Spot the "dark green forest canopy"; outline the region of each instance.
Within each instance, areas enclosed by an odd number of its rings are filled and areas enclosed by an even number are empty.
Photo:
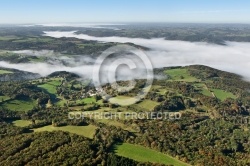
[[[66,163],[70,165],[84,164],[89,165],[152,165],[152,163],[143,163],[121,156],[112,149],[119,142],[141,145],[171,156],[178,160],[194,165],[229,165],[249,165],[250,144],[249,121],[250,106],[249,99],[249,82],[242,80],[240,76],[204,66],[194,65],[195,66],[163,68],[155,70],[155,74],[167,76],[155,80],[151,90],[145,98],[133,105],[124,107],[112,104],[98,96],[82,98],[81,92],[94,90],[93,85],[79,82],[77,75],[66,72],[56,72],[45,78],[22,81],[0,82],[0,126],[1,145],[3,149],[0,160],[1,165],[39,165],[43,163],[50,165],[56,163]],[[104,121],[86,118],[77,120],[68,118],[69,111],[73,112],[82,111],[105,111],[120,112],[133,111],[138,112],[146,110],[152,112],[177,112],[182,113],[182,118],[177,120],[161,119],[144,120],[140,119],[112,119]],[[86,138],[76,131],[75,133],[62,131],[68,126],[86,126],[86,132],[93,132],[92,138]],[[143,84],[145,80],[137,80],[138,84],[132,92],[122,94],[112,91],[113,97],[120,97],[133,96]],[[20,109],[27,102],[32,102],[33,108],[26,110],[16,110],[15,102]],[[49,131],[50,127],[60,131]],[[12,74],[20,71],[10,70]],[[42,132],[33,132],[43,128]],[[122,80],[119,84],[127,84]],[[104,86],[109,89],[110,84]],[[87,126],[96,126],[93,129]],[[3,68],[0,70],[9,70]]]

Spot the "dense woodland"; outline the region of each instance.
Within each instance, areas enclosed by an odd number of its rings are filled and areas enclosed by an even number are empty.
[[[210,88],[220,88],[238,95],[237,99],[227,99],[223,101],[219,99],[203,95],[193,82],[177,81],[155,80],[153,86],[158,86],[169,90],[164,93],[159,93],[159,89],[153,88],[144,99],[159,103],[150,111],[155,112],[182,112],[182,118],[177,120],[161,119],[144,120],[142,119],[117,119],[119,123],[129,126],[137,132],[130,130],[125,130],[118,126],[108,125],[89,118],[68,120],[68,111],[72,105],[53,106],[47,107],[48,103],[56,102],[54,96],[40,88],[39,85],[48,79],[61,77],[64,78],[57,87],[56,95],[64,96],[69,95],[72,101],[78,98],[75,92],[91,90],[93,85],[87,84],[79,89],[75,88],[77,81],[71,81],[78,78],[77,75],[65,72],[57,72],[52,74],[47,78],[30,81],[2,82],[0,85],[1,96],[10,96],[8,100],[23,100],[30,98],[36,101],[36,105],[30,111],[21,111],[9,110],[1,107],[0,111],[1,129],[0,131],[2,152],[0,160],[1,165],[36,165],[41,163],[45,164],[88,165],[153,165],[148,163],[142,163],[126,158],[118,156],[112,152],[113,146],[119,142],[125,142],[144,146],[172,156],[184,162],[194,165],[245,165],[250,164],[249,158],[250,150],[249,116],[250,112],[249,107],[249,100],[245,100],[250,95],[244,91],[250,87],[248,83],[240,79],[237,75],[224,72],[203,66],[190,66],[185,68],[195,77],[199,80],[207,79],[212,80],[206,85]],[[57,127],[70,125],[77,126],[86,126],[90,124],[97,126],[93,139],[91,139],[61,131],[34,133],[33,129],[49,125]],[[107,108],[117,110],[130,110],[138,112],[142,111],[140,107],[133,105],[124,108],[118,105],[114,106],[110,105],[107,101],[103,100],[103,102],[95,103],[95,107],[91,106],[93,112],[101,108]],[[25,127],[18,127],[8,122],[14,121],[19,119],[28,120],[33,123]],[[137,92],[144,83],[144,80],[139,80],[138,84],[132,92],[123,95],[132,95]],[[154,71],[159,73],[168,69],[165,68]],[[232,80],[230,84],[225,83],[224,79],[228,79]],[[81,110],[89,110],[88,103]],[[110,85],[105,85],[104,88],[110,89]],[[96,102],[102,99],[96,96]],[[120,95],[113,91],[113,96]],[[7,102],[3,100],[0,105]],[[120,82],[120,84],[126,84],[126,82]]]

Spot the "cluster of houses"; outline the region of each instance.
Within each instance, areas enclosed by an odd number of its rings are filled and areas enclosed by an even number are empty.
[[[94,90],[92,89],[87,92],[82,94],[82,98],[91,97],[98,95],[101,95],[102,97],[103,92],[104,92],[102,88],[95,88]]]

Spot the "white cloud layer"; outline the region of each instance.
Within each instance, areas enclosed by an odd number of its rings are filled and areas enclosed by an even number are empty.
[[[201,64],[206,65],[231,72],[239,74],[249,79],[250,77],[250,43],[238,42],[226,42],[225,46],[222,45],[210,44],[203,42],[172,41],[166,40],[162,38],[148,39],[137,38],[117,37],[96,37],[83,34],[75,34],[73,31],[69,32],[64,32],[55,31],[51,32],[45,32],[45,35],[57,38],[64,37],[73,37],[81,39],[98,41],[103,42],[109,42],[128,43],[128,42],[147,47],[153,50],[145,52],[149,57],[154,67],[161,67],[181,65]]]
[[[57,38],[64,37],[73,37],[88,40],[93,40],[101,42],[105,42],[132,43],[150,48],[151,50],[145,52],[151,61],[154,68],[173,66],[179,66],[198,64],[207,65],[219,69],[239,74],[250,80],[250,43],[230,42],[226,42],[226,46],[201,42],[173,41],[166,40],[161,38],[153,39],[132,38],[120,37],[96,37],[83,34],[78,35],[73,32],[62,32],[54,31],[52,32],[45,32],[45,35]],[[7,62],[0,62],[0,66],[38,73],[44,76],[56,71],[65,71],[74,72],[86,77],[91,77],[93,68],[93,64],[96,60],[89,56],[67,57],[55,56],[55,59],[48,63],[41,63],[11,64]],[[42,52],[36,51],[25,50],[17,52],[18,53],[39,56],[45,56],[48,54],[54,54],[53,51],[46,50],[40,51]],[[65,66],[65,63],[59,63],[63,60],[69,64]]]

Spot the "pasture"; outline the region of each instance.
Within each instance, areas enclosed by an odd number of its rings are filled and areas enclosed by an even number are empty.
[[[138,161],[144,162],[159,163],[168,165],[181,166],[185,166],[189,164],[187,164],[182,162],[170,156],[156,151],[139,145],[136,145],[127,143],[123,143],[121,144],[117,144],[113,147],[113,151],[118,155],[132,159]]]
[[[55,127],[51,125],[47,126],[45,126],[40,128],[34,129],[32,130],[35,132],[52,131],[54,131],[59,130],[68,132],[79,135],[89,138],[91,138],[92,139],[94,135],[95,131],[97,128],[97,127],[93,125],[83,126],[69,126]]]
[[[169,77],[170,75],[170,79],[174,81],[178,81],[193,82],[198,80],[194,77],[190,76],[190,74],[189,74],[187,69],[177,68],[179,69],[173,69],[165,70],[165,72]]]

